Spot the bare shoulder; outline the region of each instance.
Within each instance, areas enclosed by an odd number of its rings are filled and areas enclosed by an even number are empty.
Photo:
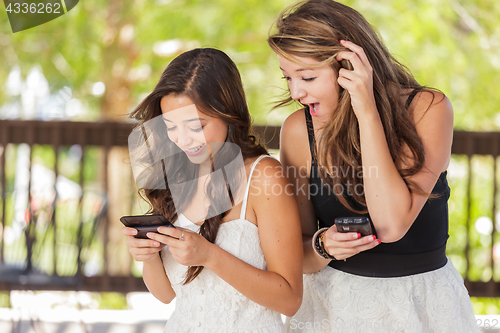
[[[282,179],[286,177],[283,171],[283,167],[281,163],[276,159],[270,156],[261,159],[255,167],[254,172],[252,176],[252,182],[258,182],[263,184],[266,183],[268,184],[279,183],[281,178]]]
[[[307,137],[307,129],[304,111],[304,109],[301,109],[294,112],[289,116],[286,119],[283,123],[281,129],[281,139],[284,135],[288,139],[292,139],[296,137]]]
[[[284,166],[307,167],[311,159],[311,156],[309,146],[309,141],[305,116],[303,108],[291,114],[285,121],[282,126],[280,136],[280,159]]]
[[[263,197],[276,196],[283,194],[284,189],[288,183],[288,179],[284,168],[280,162],[274,158],[270,157],[265,157],[259,161],[255,168],[251,178],[250,195],[258,197],[260,198],[255,201],[260,201]]]
[[[443,93],[431,90],[421,90],[416,96],[410,108],[410,112],[412,112],[413,118],[418,129],[421,122],[425,123],[437,121],[444,125],[452,126],[453,120],[453,109],[450,101]]]
[[[425,90],[418,93],[409,111],[413,113],[413,117],[417,132],[423,144],[425,153],[425,167],[435,175],[447,169],[449,163],[453,138],[453,110],[449,99],[442,93],[434,91]]]

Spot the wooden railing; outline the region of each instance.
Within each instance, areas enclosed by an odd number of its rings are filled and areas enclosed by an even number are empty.
[[[109,177],[108,166],[110,150],[116,147],[126,147],[128,136],[135,124],[111,122],[74,122],[5,120],[0,122],[0,189],[1,193],[0,208],[0,290],[73,290],[126,292],[146,290],[141,278],[132,274],[133,268],[129,267],[129,274],[121,275],[109,271],[108,264],[113,259],[109,253],[111,223],[119,223],[110,220],[108,207]],[[500,297],[500,282],[495,281],[496,271],[493,253],[495,241],[498,233],[496,229],[497,195],[497,157],[500,152],[500,132],[475,132],[455,131],[452,152],[454,157],[465,156],[468,162],[468,171],[464,179],[465,183],[464,212],[461,217],[466,233],[462,256],[465,261],[464,277],[471,296]],[[26,193],[28,197],[25,218],[15,217],[14,203],[14,175],[22,170],[11,170],[19,158],[16,154],[21,144],[27,145],[28,174],[33,173],[34,153],[37,147],[46,147],[53,163],[51,174],[56,180],[60,176],[61,162],[67,158],[70,147],[77,147],[76,175],[72,175],[72,180],[82,190],[73,209],[61,205],[61,193],[54,189],[55,195],[43,210],[32,198],[32,181],[28,182]],[[491,272],[491,279],[470,281],[471,255],[476,248],[470,244],[471,235],[474,231],[472,224],[472,185],[474,177],[472,162],[475,155],[493,157],[493,171],[492,179],[493,193],[490,204],[493,229],[490,235],[489,249],[483,250],[490,254],[486,265]],[[279,149],[279,127],[255,126],[254,131],[270,149]],[[98,206],[89,210],[87,203],[89,181],[93,188],[92,201]],[[64,213],[77,217],[73,224],[64,221]],[[89,180],[89,169],[94,169],[93,174],[98,174],[97,178]],[[88,157],[91,149],[98,149],[97,157]],[[124,188],[123,191],[136,192],[135,188]],[[98,252],[103,258],[94,258]],[[124,162],[123,168],[131,168]]]

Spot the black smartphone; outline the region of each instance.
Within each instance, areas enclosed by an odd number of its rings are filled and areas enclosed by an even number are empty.
[[[344,232],[342,233],[351,232],[355,232],[359,233],[363,236],[372,235],[372,230],[369,218],[367,217],[340,217],[335,219],[335,223],[338,232]]]
[[[135,229],[139,232],[133,237],[137,238],[150,239],[145,235],[149,232],[154,232],[158,233],[157,228],[163,226],[175,228],[175,226],[168,221],[163,215],[146,215],[124,216],[119,219],[126,227],[130,227]]]

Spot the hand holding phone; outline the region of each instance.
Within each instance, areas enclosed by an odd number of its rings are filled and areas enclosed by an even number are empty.
[[[146,215],[124,216],[119,219],[125,226],[136,229],[139,232],[134,236],[135,238],[150,239],[145,235],[149,232],[153,232],[158,233],[157,228],[163,226],[175,228],[175,226],[168,221],[163,215],[156,214],[152,215]]]
[[[344,233],[351,232],[355,232],[360,233],[361,237],[369,235],[372,235],[372,230],[369,217],[340,217],[335,219],[335,223],[338,232]]]

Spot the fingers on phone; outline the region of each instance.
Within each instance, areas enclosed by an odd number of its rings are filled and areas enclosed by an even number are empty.
[[[127,241],[127,245],[138,248],[149,248],[154,247],[152,248],[157,248],[161,246],[161,244],[159,241],[151,239],[142,239],[131,237],[129,237]]]
[[[377,236],[371,235],[367,235],[369,236],[364,236],[359,239],[359,245],[370,244],[378,245],[381,242],[375,237]]]
[[[178,239],[182,236],[181,235],[185,234],[184,229],[180,227],[173,228],[171,227],[160,227],[156,230],[161,234],[167,236],[171,238]]]
[[[137,234],[137,230],[133,228],[127,227],[123,227],[121,230],[122,234],[127,235],[128,235],[132,236]]]
[[[368,242],[370,242],[377,239],[375,235],[369,235],[362,237]]]
[[[337,241],[348,241],[355,240],[360,238],[360,234],[355,232],[343,233],[338,232],[332,235],[332,239],[336,240]]]
[[[358,238],[354,237],[353,241],[350,239],[345,243],[349,245],[348,247],[353,248],[358,248],[362,247],[366,245],[369,245],[368,249],[373,247],[379,244],[379,241],[375,236],[371,235],[367,235],[369,236],[365,236]]]
[[[366,244],[362,245],[361,244],[358,248],[359,252],[365,251],[371,249],[380,244],[379,240],[377,239],[375,240],[373,240]]]

